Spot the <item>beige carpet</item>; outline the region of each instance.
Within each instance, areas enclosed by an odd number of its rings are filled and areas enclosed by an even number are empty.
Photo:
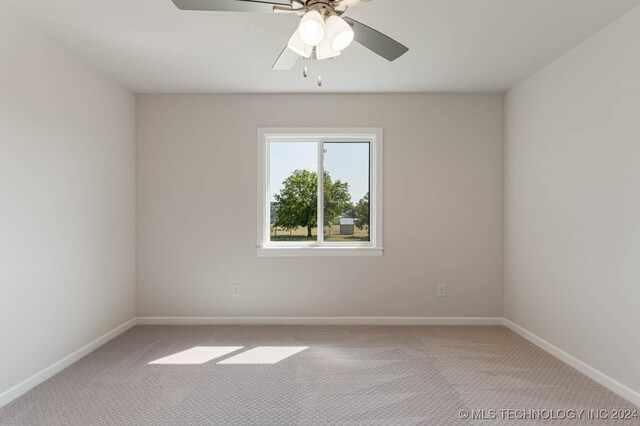
[[[522,416],[526,413],[562,416],[562,411],[546,412],[540,410],[607,410],[637,408],[503,327],[265,326],[137,326],[0,410],[0,425],[221,425],[403,425],[514,424],[513,420],[501,420],[502,416]],[[611,420],[588,421],[584,411],[582,420],[557,419],[538,422],[555,425],[610,424]],[[460,410],[483,410],[484,417],[498,417],[494,420],[462,419]],[[639,420],[625,420],[614,424],[639,425]],[[501,409],[535,411],[505,412]]]

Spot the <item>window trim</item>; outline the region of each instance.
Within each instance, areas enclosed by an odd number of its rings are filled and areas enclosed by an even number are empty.
[[[259,257],[303,257],[310,256],[333,257],[366,256],[381,256],[383,251],[383,128],[257,128],[257,161],[258,183],[257,200],[258,204],[257,237],[257,253]],[[268,146],[270,142],[281,142],[289,139],[304,142],[318,142],[318,186],[319,190],[318,211],[319,223],[323,223],[323,179],[322,144],[326,142],[360,142],[365,141],[370,143],[370,178],[369,193],[371,209],[370,216],[371,242],[323,242],[324,234],[320,233],[319,242],[270,242],[270,229],[269,156]]]

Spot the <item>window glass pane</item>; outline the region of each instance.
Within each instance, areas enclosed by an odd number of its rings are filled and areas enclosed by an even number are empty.
[[[297,142],[269,143],[269,151],[270,215],[270,240],[275,242],[280,241],[293,241],[300,242],[317,240],[317,152],[318,148],[316,143]]]
[[[341,242],[370,241],[369,226],[370,208],[369,204],[370,168],[370,142],[326,142],[324,146],[324,239],[328,242]]]

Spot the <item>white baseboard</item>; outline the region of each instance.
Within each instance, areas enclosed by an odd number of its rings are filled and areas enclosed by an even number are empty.
[[[534,344],[547,352],[590,378],[635,405],[640,407],[640,393],[637,392],[568,353],[511,321],[504,317],[504,325],[508,328]]]
[[[136,325],[136,318],[133,318],[96,339],[60,360],[0,394],[0,408],[58,373],[114,338]]]
[[[485,326],[490,325],[503,325],[503,318],[494,317],[137,317],[137,324],[142,325],[454,325],[458,326],[467,325]]]

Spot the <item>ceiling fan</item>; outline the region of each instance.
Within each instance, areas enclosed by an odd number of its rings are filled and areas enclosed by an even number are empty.
[[[400,43],[374,29],[351,18],[341,16],[348,10],[347,9],[372,0],[207,0],[171,0],[180,10],[238,12],[257,12],[295,14],[301,17],[300,23],[276,61],[273,65],[272,70],[291,70],[300,57],[309,59],[320,60],[336,57],[355,40],[360,44],[389,61],[393,61],[406,53],[409,49]]]

